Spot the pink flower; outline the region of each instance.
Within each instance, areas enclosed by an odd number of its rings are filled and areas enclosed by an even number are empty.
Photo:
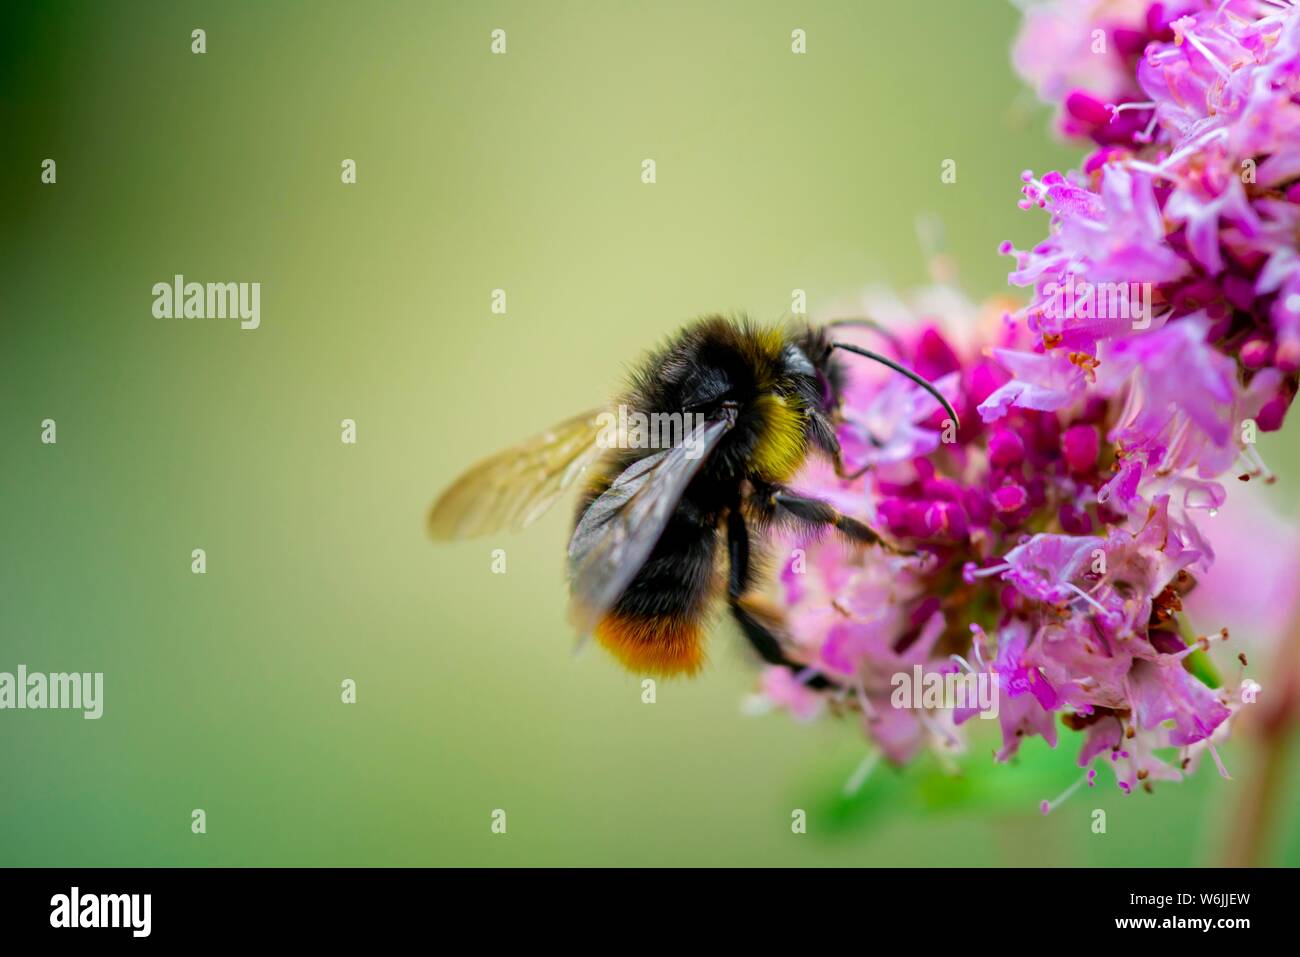
[[[1147,731],[1157,730],[1164,721],[1172,721],[1174,726],[1169,738],[1170,745],[1180,747],[1208,739],[1219,725],[1229,717],[1230,710],[1212,691],[1186,671],[1175,655],[1156,661],[1137,660],[1129,673],[1132,702],[1138,728]]]
[[[1027,8],[1024,25],[1013,49],[1013,65],[1044,101],[1058,105],[1057,127],[1063,135],[1107,138],[1111,117],[1107,104],[1132,100],[1140,92],[1133,76],[1133,63],[1150,36],[1153,25],[1158,31],[1165,25],[1157,19],[1153,24],[1147,13],[1153,4],[1147,0],[1075,0],[1034,4]]]
[[[1086,389],[1086,376],[1081,368],[1070,363],[1067,356],[1059,354],[1037,354],[997,348],[993,353],[1002,365],[1011,373],[1012,379],[1000,387],[979,405],[979,413],[984,422],[993,422],[1003,417],[1013,406],[1040,411],[1054,411],[1080,398]]]
[[[1225,539],[1212,517],[1231,504],[1224,477],[1269,479],[1252,434],[1281,428],[1300,381],[1300,5],[1236,0],[1057,0],[1030,8],[1013,56],[1040,96],[1058,105],[1059,130],[1098,144],[1073,173],[1023,174],[1020,207],[1048,212],[1047,236],[1030,250],[1001,249],[1016,259],[1010,283],[1029,289],[1030,304],[1009,316],[986,311],[984,325],[958,321],[979,314],[950,291],[925,296],[927,325],[909,321],[906,306],[891,298],[865,310],[892,328],[897,359],[936,380],[965,421],[954,442],[939,434],[939,421],[910,383],[867,374],[845,394],[841,438],[851,461],[872,469],[850,485],[822,466],[810,466],[795,485],[886,531],[904,552],[858,551],[833,541],[796,543],[807,552],[806,575],[786,583],[789,627],[801,660],[828,680],[818,693],[862,714],[864,732],[897,764],[928,746],[950,750],[977,711],[968,702],[894,708],[887,686],[900,672],[996,684],[1003,761],[1034,735],[1056,744],[1060,724],[1079,734],[1079,763],[1090,787],[1104,765],[1124,792],[1182,778],[1207,751],[1227,775],[1216,749],[1240,708],[1244,671],[1209,667],[1210,643],[1195,626],[1228,639],[1226,588],[1238,593],[1258,582],[1258,557],[1234,541],[1229,569],[1214,564]],[[1293,586],[1298,548],[1278,562],[1282,581]]]
[[[1164,461],[1164,446],[1123,452],[1116,437],[1150,431],[1132,405],[1146,371],[1161,373],[1168,357],[1205,344],[1204,320],[1193,319],[1128,341],[1114,365],[1129,369],[1114,382],[1094,381],[1078,366],[1061,381],[1054,359],[1023,350],[1026,330],[1010,331],[990,313],[988,325],[960,345],[939,325],[894,328],[899,360],[945,374],[956,406],[998,410],[996,428],[963,429],[952,445],[936,439],[934,422],[911,416],[910,457],[879,459],[865,477],[846,484],[822,466],[809,466],[794,485],[886,530],[910,556],[849,547],[836,539],[790,541],[803,557],[801,574],[784,569],[788,630],[807,670],[826,678],[815,691],[802,682],[786,706],[799,715],[813,713],[807,694],[836,700],[836,710],[859,710],[864,731],[888,760],[903,764],[927,746],[950,752],[977,721],[970,701],[895,707],[890,687],[900,674],[994,680],[1002,745],[996,759],[1009,760],[1028,737],[1040,736],[1055,746],[1062,724],[1079,731],[1080,763],[1111,766],[1122,789],[1181,777],[1180,762],[1226,727],[1233,686],[1212,690],[1184,666],[1207,642],[1188,645],[1181,636],[1181,599],[1210,568],[1212,555],[1196,524],[1207,513],[1196,497],[1222,491],[1181,470],[1157,477],[1151,463]],[[1233,401],[1236,394],[1220,353],[1209,349],[1186,380],[1206,396],[1146,391],[1148,400],[1208,435],[1223,426],[1214,399]],[[890,378],[865,371],[845,400],[844,418],[857,423],[898,398]],[[1048,408],[1030,408],[998,398],[1014,383],[1053,392]],[[989,341],[1014,378],[1000,387],[978,374]],[[785,684],[766,696],[785,703]],[[1168,746],[1183,753],[1162,758]]]
[[[820,715],[825,705],[825,700],[800,681],[799,677],[787,668],[765,668],[762,679],[762,694],[769,705],[783,708],[799,721],[811,721]]]
[[[1004,558],[1006,568],[1001,577],[1015,586],[1023,595],[1036,601],[1052,603],[1066,602],[1075,598],[1080,588],[1073,581],[1081,576],[1096,553],[1101,553],[1102,540],[1094,537],[1040,533],[1007,553]]]
[[[1300,100],[1300,7],[1232,0],[1124,7],[1130,30],[1135,18],[1145,20],[1144,39],[1130,78],[1109,73],[1108,90],[1140,93],[1153,120],[1149,136],[1093,137],[1111,144],[1079,173],[1024,175],[1022,207],[1046,209],[1051,215],[1048,238],[1029,251],[1016,251],[1012,283],[1032,287],[1034,300],[1022,315],[1036,337],[1039,373],[1028,380],[1009,366],[1013,379],[980,408],[987,421],[1014,405],[1036,409],[1061,399],[1060,389],[1041,392],[1046,372],[1061,380],[1067,360],[1095,372],[1108,395],[1128,390],[1121,376],[1105,368],[1114,362],[1120,371],[1140,368],[1145,404],[1119,440],[1126,449],[1159,444],[1170,404],[1185,412],[1197,434],[1177,439],[1179,454],[1196,447],[1205,477],[1229,467],[1237,452],[1231,432],[1241,417],[1262,414],[1269,431],[1279,427],[1296,392],[1300,358],[1300,257],[1294,252],[1300,212]],[[1110,15],[1103,6],[1080,0],[1029,13],[1020,44],[1047,43],[1039,55],[1068,64],[1077,54],[1076,42],[1045,31],[1042,18],[1088,26]],[[1109,309],[1060,309],[1059,289],[1081,283],[1088,288],[1111,283],[1123,291],[1105,301]],[[1098,122],[1100,113],[1034,75],[1043,94],[1065,97],[1066,106]],[[1151,290],[1140,322],[1132,316],[1132,289]],[[1150,468],[1168,468],[1163,456],[1150,455]]]

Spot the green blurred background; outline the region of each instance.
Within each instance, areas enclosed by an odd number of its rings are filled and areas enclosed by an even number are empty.
[[[73,712],[0,712],[0,863],[80,865],[783,864],[1188,864],[1214,859],[1250,761],[1240,743],[1224,751],[1237,780],[1222,782],[1207,763],[1190,782],[1126,798],[1108,781],[1044,819],[1036,805],[1074,780],[1073,748],[1029,747],[1017,767],[995,769],[977,740],[962,778],[945,782],[925,763],[902,775],[881,767],[853,802],[837,796],[865,750],[855,725],[741,716],[755,673],[728,625],[713,635],[710,670],[694,683],[660,683],[656,705],[641,704],[640,684],[597,650],[573,657],[562,582],[567,506],[520,536],[438,548],[423,536],[423,513],[437,490],[475,458],[604,399],[630,359],[690,316],[717,309],[778,318],[802,287],[813,311],[879,281],[905,289],[928,281],[916,217],[937,216],[972,296],[1006,289],[999,240],[1033,243],[1046,221],[1015,209],[1019,171],[1072,165],[1078,150],[1055,143],[1007,63],[1018,16],[1010,4],[985,1],[607,3],[62,3],[7,10],[0,36],[3,125],[0,251],[1,456],[0,669],[105,671],[106,715],[96,723]],[[197,281],[261,281],[261,325],[153,319],[151,286],[178,273]],[[1293,761],[1272,859],[1300,863]],[[1261,449],[1284,474],[1274,498],[1293,509],[1300,457],[1272,436]],[[1090,808],[1109,810],[1108,834],[1090,833]],[[58,420],[58,445],[38,442],[45,417]],[[809,811],[808,834],[791,834],[791,809]],[[507,30],[508,54],[489,54],[492,29]],[[207,550],[207,575],[190,574],[191,549]],[[492,289],[507,290],[508,315],[489,312]],[[340,443],[341,419],[357,420],[358,444]],[[492,809],[508,811],[507,835],[489,832]],[[508,550],[508,575],[490,573],[495,547]],[[44,158],[57,159],[57,185],[40,184]],[[807,31],[807,55],[789,52],[793,28]],[[340,703],[342,679],[356,679],[358,703]],[[207,811],[208,833],[191,834],[192,808]],[[640,183],[642,159],[657,161],[657,184]],[[207,30],[207,54],[190,53],[194,28]],[[357,161],[357,185],[339,182],[345,158]],[[939,182],[946,158],[958,162],[957,184]]]

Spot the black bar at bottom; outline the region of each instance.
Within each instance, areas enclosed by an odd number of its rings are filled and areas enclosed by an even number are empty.
[[[89,944],[104,942],[238,942],[280,938],[328,943],[401,941],[421,932],[496,943],[502,936],[544,941],[671,939],[703,923],[727,941],[768,940],[772,932],[869,941],[873,931],[982,934],[1050,932],[1083,943],[1099,932],[1145,939],[1196,934],[1228,944],[1254,932],[1290,933],[1294,924],[1294,870],[963,870],[641,870],[202,869],[52,869],[0,870],[0,922],[7,943],[35,937]]]

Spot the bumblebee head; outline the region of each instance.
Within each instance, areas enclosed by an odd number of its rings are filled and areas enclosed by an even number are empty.
[[[793,373],[813,376],[819,409],[828,414],[839,408],[845,381],[844,371],[834,352],[835,347],[828,327],[805,326],[797,330],[792,339],[789,362]]]

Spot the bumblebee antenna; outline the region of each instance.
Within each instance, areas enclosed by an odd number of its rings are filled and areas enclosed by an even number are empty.
[[[867,328],[878,333],[897,349],[901,352],[901,342],[894,332],[881,323],[873,319],[865,317],[845,317],[831,320],[825,324],[828,328],[851,327]]]
[[[873,360],[882,364],[906,377],[923,388],[933,396],[951,417],[955,425],[960,429],[960,421],[957,414],[949,402],[930,381],[909,369],[884,356],[867,349],[848,343],[835,341],[831,343],[831,347],[841,349]]]

